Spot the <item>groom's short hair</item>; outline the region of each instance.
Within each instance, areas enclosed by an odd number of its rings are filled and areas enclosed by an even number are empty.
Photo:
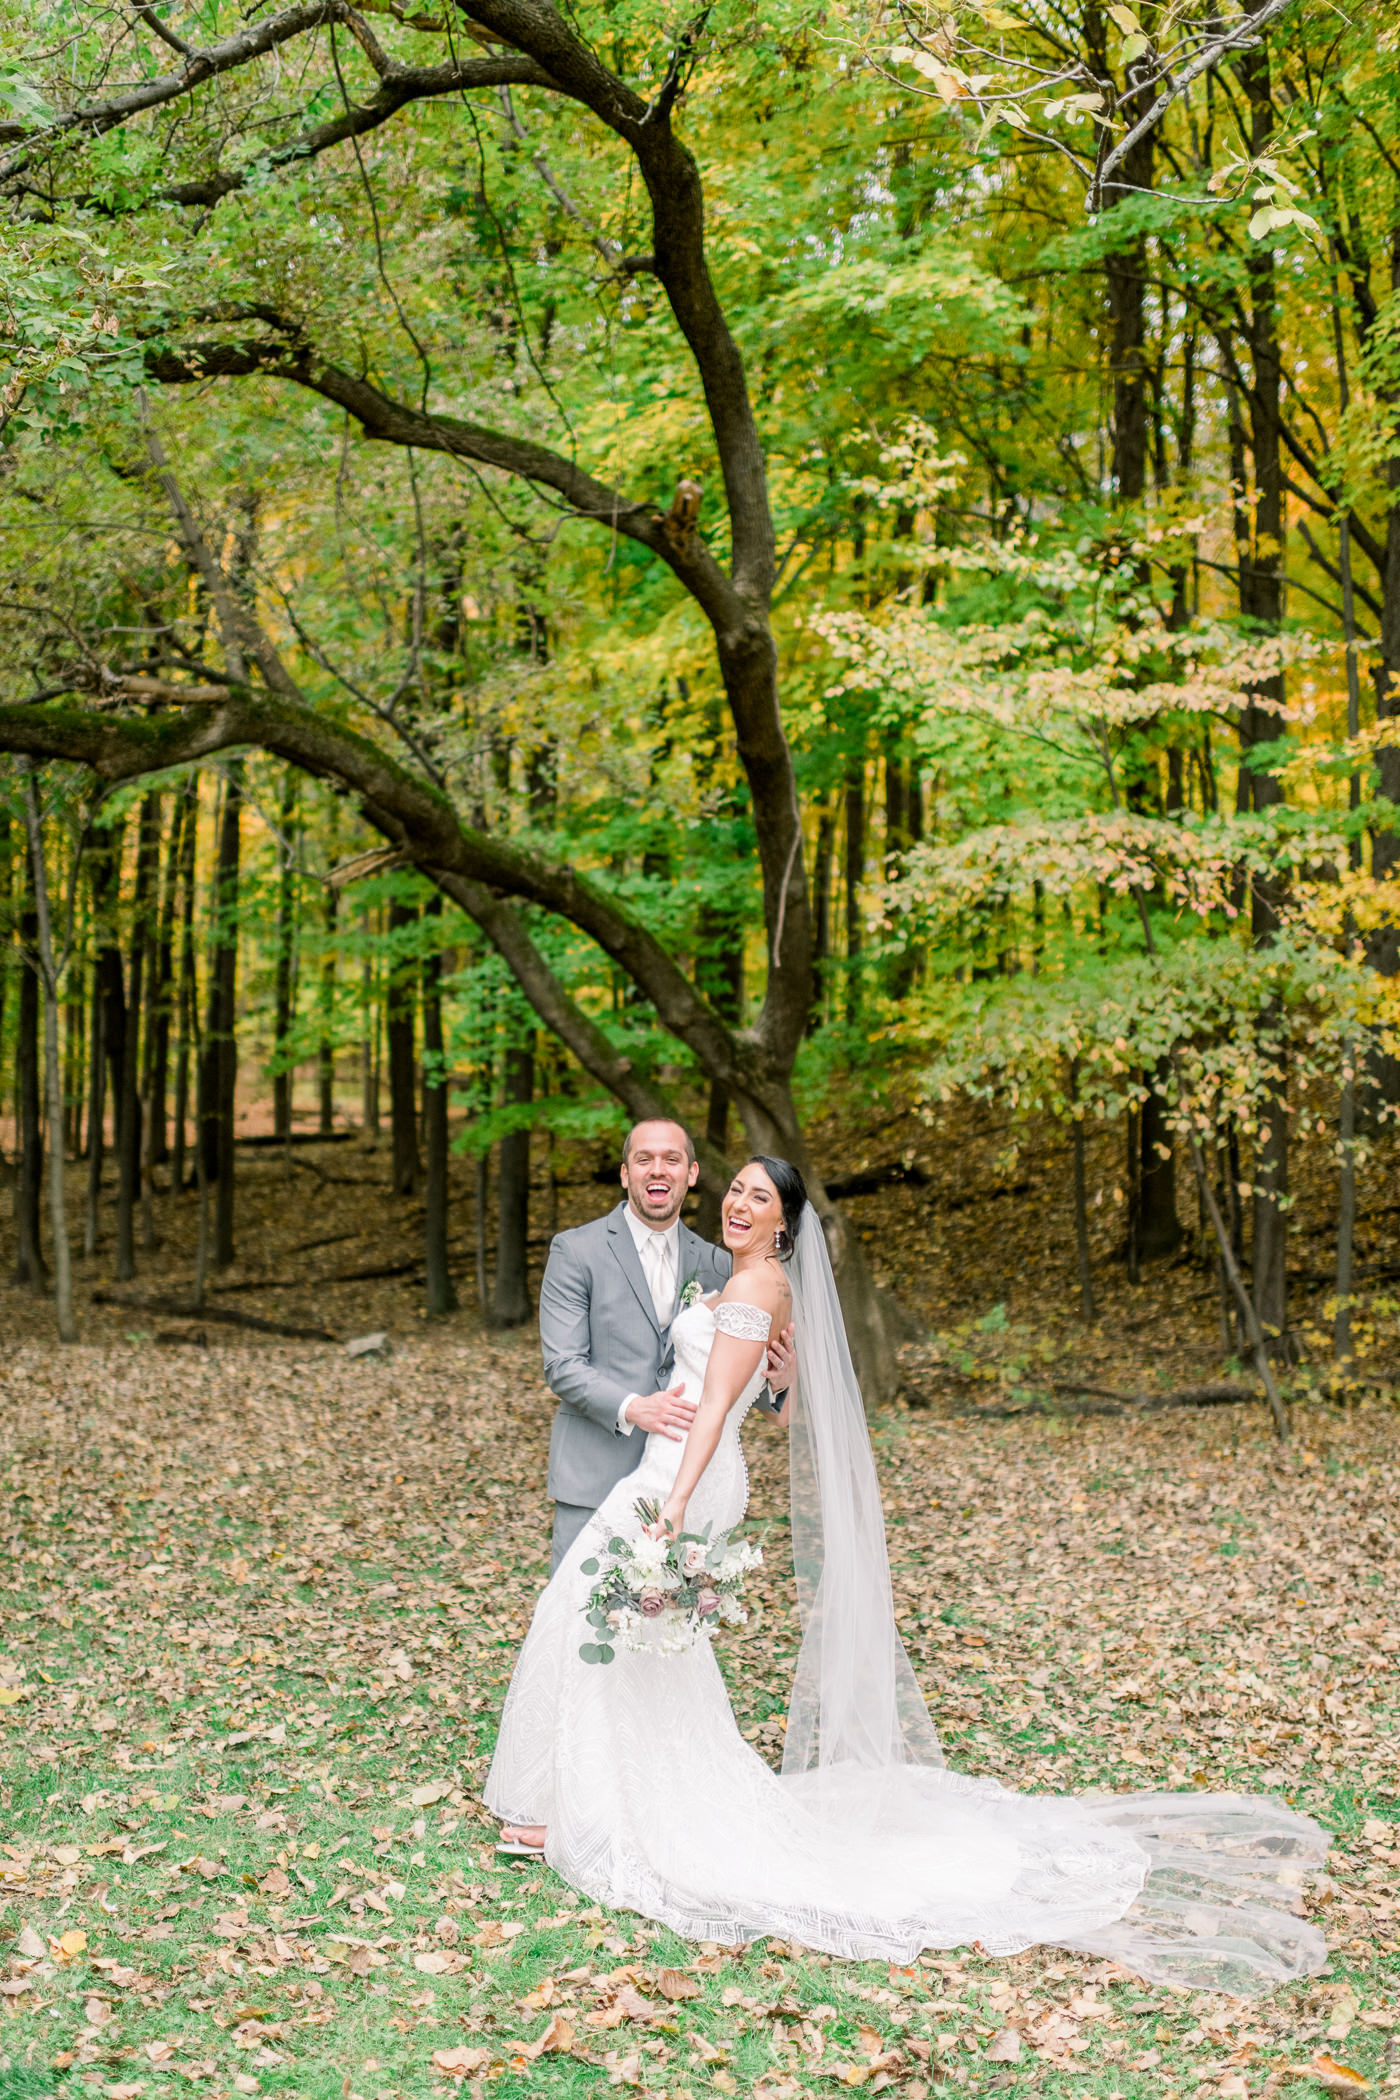
[[[624,1141],[623,1156],[623,1165],[629,1162],[634,1139],[638,1130],[646,1125],[661,1123],[677,1129],[682,1133],[689,1164],[693,1164],[697,1156],[693,1140],[687,1128],[674,1117],[657,1116],[642,1118],[630,1128]]]

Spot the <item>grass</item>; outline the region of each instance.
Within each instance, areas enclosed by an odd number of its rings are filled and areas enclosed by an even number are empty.
[[[1378,2087],[1400,2086],[1395,2024],[1400,1967],[1400,1777],[1393,1654],[1395,1417],[1311,1415],[1286,1458],[1238,1419],[979,1425],[900,1411],[883,1419],[878,1440],[904,1633],[958,1763],[1037,1787],[1232,1784],[1281,1791],[1328,1822],[1339,1839],[1321,1911],[1334,1953],[1326,1975],[1255,2004],[1161,1991],[1105,1965],[1040,1948],[1006,1962],[963,1951],[910,1966],[842,1963],[770,1941],[744,1951],[690,1946],[642,1920],[593,1908],[538,1864],[500,1862],[478,1795],[513,1652],[544,1571],[545,1513],[537,1492],[548,1413],[527,1345],[424,1344],[385,1363],[349,1364],[333,1349],[18,1351],[0,1379],[9,1450],[0,1855],[4,1889],[0,2096],[276,2093],[334,2100],[446,2094],[822,2094],[842,2089],[1132,2100],[1316,2089],[1323,2051]],[[728,1650],[741,1726],[764,1750],[776,1749],[794,1637],[781,1561],[781,1452],[770,1434],[753,1445],[756,1514],[774,1519],[760,1621]]]

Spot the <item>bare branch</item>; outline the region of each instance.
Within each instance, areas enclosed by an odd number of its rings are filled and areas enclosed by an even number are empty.
[[[151,0],[133,0],[134,13],[171,49],[181,55],[189,55],[191,47],[163,22]]]
[[[1261,40],[1259,32],[1272,19],[1283,12],[1292,0],[1262,0],[1262,4],[1216,40],[1206,45],[1179,73],[1168,77],[1168,85],[1146,113],[1105,156],[1097,168],[1086,202],[1086,208],[1093,212],[1101,208],[1107,178],[1197,78],[1212,70],[1230,53],[1257,48]]]

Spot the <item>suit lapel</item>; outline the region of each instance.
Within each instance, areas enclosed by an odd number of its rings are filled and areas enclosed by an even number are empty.
[[[640,1257],[625,1218],[626,1206],[624,1202],[609,1216],[607,1227],[613,1253],[647,1318],[659,1336],[662,1331],[640,1261]]]

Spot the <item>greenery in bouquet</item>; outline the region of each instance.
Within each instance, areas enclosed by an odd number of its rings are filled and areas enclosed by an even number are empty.
[[[594,1636],[580,1646],[579,1655],[587,1663],[611,1663],[618,1648],[667,1654],[683,1653],[701,1639],[713,1639],[722,1624],[745,1624],[748,1615],[742,1601],[746,1575],[763,1562],[758,1544],[723,1534],[712,1540],[709,1529],[669,1537],[652,1535],[650,1528],[660,1521],[660,1505],[640,1499],[634,1506],[642,1528],[635,1537],[612,1536],[605,1554],[582,1562],[583,1572],[598,1578],[585,1604],[585,1616]]]

